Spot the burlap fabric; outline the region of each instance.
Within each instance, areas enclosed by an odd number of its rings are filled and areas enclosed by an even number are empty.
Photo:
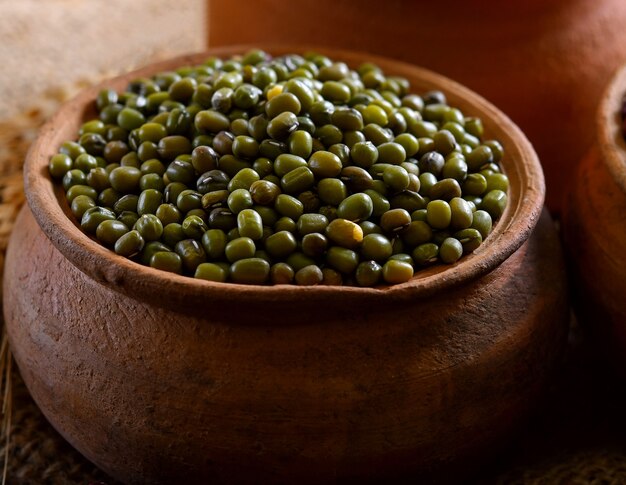
[[[499,484],[506,485],[626,485],[626,437],[623,414],[626,407],[625,386],[608,374],[579,336],[578,327],[574,326],[567,359],[544,405],[521,435],[473,481],[480,485]],[[15,367],[10,372],[10,391],[6,411],[10,411],[10,438],[6,449],[6,436],[0,436],[0,471],[6,460],[6,481],[10,484],[79,484],[102,483],[110,485],[117,483],[81,456],[51,427],[30,397]],[[39,107],[10,120],[0,121],[0,268],[4,261],[4,255],[13,222],[24,199],[22,187],[21,170],[24,157],[41,124],[69,93],[62,92],[46,96]]]

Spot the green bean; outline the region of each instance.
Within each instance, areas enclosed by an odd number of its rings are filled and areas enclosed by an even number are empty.
[[[401,233],[402,240],[408,247],[413,248],[419,245],[430,241],[433,235],[433,231],[430,225],[424,221],[417,220],[419,221],[412,221]]]
[[[430,199],[441,199],[447,201],[449,201],[454,198],[458,198],[462,196],[462,191],[460,186],[456,179],[450,178],[444,178],[436,183],[430,188],[429,195]]]
[[[295,275],[294,269],[286,263],[282,262],[278,262],[271,266],[270,271],[270,279],[273,284],[289,284],[293,283]]]
[[[299,218],[303,214],[304,208],[303,203],[299,200],[291,195],[285,194],[279,194],[276,199],[274,206],[277,212],[284,216],[288,217],[295,220]]]
[[[123,235],[115,242],[114,249],[117,254],[123,256],[130,258],[139,253],[143,248],[145,243],[144,240],[138,231],[133,230]]]
[[[263,222],[259,213],[252,209],[244,209],[237,214],[237,225],[240,235],[244,237],[248,237],[253,240],[257,240],[263,238]]]
[[[238,237],[226,243],[225,252],[226,259],[231,263],[239,260],[253,257],[256,251],[256,246],[253,240],[248,237]]]
[[[155,214],[157,210],[163,201],[163,194],[155,189],[147,189],[143,190],[139,196],[137,204],[137,212],[140,216],[146,214]]]
[[[507,196],[505,192],[501,190],[495,189],[488,192],[483,198],[480,208],[488,212],[493,219],[498,219],[503,213],[507,203]]]
[[[358,142],[353,145],[350,152],[351,158],[354,164],[362,168],[370,168],[378,159],[378,151],[372,142],[366,141],[364,142]]]
[[[318,182],[317,187],[318,195],[321,201],[327,204],[338,206],[348,195],[346,186],[340,179],[334,178],[323,178]]]
[[[360,249],[360,253],[363,258],[369,260],[374,260],[379,262],[383,262],[390,258],[392,254],[392,245],[388,238],[381,234],[371,233],[363,237]]]
[[[117,220],[107,220],[102,221],[97,227],[96,232],[97,239],[104,244],[109,246],[113,246],[121,236],[129,232],[129,228],[123,223]]]
[[[223,282],[227,281],[228,277],[229,270],[218,264],[214,263],[200,263],[196,268],[194,275],[195,278],[210,281],[219,282]]]
[[[307,163],[305,159],[299,156],[291,154],[280,154],[275,160],[273,167],[274,172],[278,177],[282,177],[288,173],[300,167],[306,167]]]
[[[252,183],[250,187],[250,193],[253,200],[256,204],[265,205],[273,205],[281,191],[277,184],[267,180],[259,180]]]
[[[436,89],[419,95],[411,92],[408,79],[387,75],[380,67],[367,62],[354,71],[346,64],[318,54],[272,56],[256,49],[229,59],[210,58],[201,66],[188,66],[131,80],[125,92],[102,89],[95,100],[97,115],[83,121],[73,141],[63,142],[48,162],[49,175],[62,186],[72,213],[86,232],[121,255],[155,268],[220,283],[377,286],[407,282],[418,268],[436,262],[451,264],[477,249],[505,213],[510,182],[500,164],[505,154],[501,142],[482,138],[487,131],[480,119],[447,104],[446,96]]]
[[[476,210],[473,214],[471,228],[475,229],[479,231],[483,240],[490,234],[492,227],[492,219],[491,215],[487,212],[483,210]]]
[[[114,169],[109,175],[109,180],[112,188],[121,192],[132,192],[138,189],[139,183],[141,176],[141,172],[139,169],[132,167],[120,167]]]
[[[230,268],[230,275],[233,282],[244,284],[263,284],[269,279],[270,265],[266,261],[260,258],[251,257],[253,258],[242,259],[233,263]]]
[[[382,276],[385,282],[391,284],[397,284],[407,282],[413,277],[414,271],[412,266],[405,262],[398,260],[389,260],[382,266]]]
[[[452,212],[449,204],[442,200],[435,200],[428,203],[427,208],[427,221],[430,226],[435,229],[445,229],[451,224]]]
[[[181,257],[177,253],[169,251],[160,251],[153,254],[150,260],[149,265],[153,268],[170,272],[181,274],[183,265]]]
[[[289,142],[289,150],[291,154],[301,157],[306,158],[310,156],[312,152],[312,138],[311,134],[301,129],[293,132],[289,137],[288,144]]]
[[[72,186],[77,185],[87,185],[87,177],[83,171],[76,169],[72,169],[67,172],[63,177],[62,182],[63,187],[65,191],[69,190]]]
[[[443,262],[449,264],[455,263],[463,254],[463,246],[456,238],[449,237],[444,240],[439,249],[439,255],[442,261]]]
[[[339,175],[343,167],[342,163],[338,156],[328,151],[317,151],[311,155],[308,162],[308,166],[315,176],[319,178],[335,177]]]
[[[297,227],[298,233],[302,236],[311,233],[315,232],[324,233],[325,230],[329,223],[328,219],[324,215],[320,214],[311,213],[309,214],[304,214],[299,217],[297,221]]]
[[[323,280],[323,274],[320,268],[316,265],[309,265],[302,268],[295,273],[295,280],[296,284],[303,286],[312,286],[321,284]]]
[[[439,253],[439,247],[434,243],[428,242],[430,243],[424,243],[418,246],[413,250],[412,255],[415,264],[420,265],[424,265],[435,262],[437,260]]]
[[[156,215],[150,214],[140,216],[134,227],[134,229],[140,233],[144,240],[149,241],[154,241],[158,240],[161,236],[163,232],[163,226],[161,222]]]
[[[93,207],[86,210],[83,215],[81,219],[81,228],[88,233],[95,234],[98,226],[105,220],[115,220],[116,216],[115,213],[105,208],[99,207]]]
[[[204,233],[208,230],[208,227],[203,219],[196,215],[188,215],[183,221],[181,225],[185,236],[189,238],[200,239]]]
[[[453,234],[453,236],[462,244],[464,253],[469,253],[473,251],[479,247],[482,242],[482,237],[479,231],[472,228],[467,228],[469,229],[464,229]]]
[[[96,206],[95,200],[86,195],[79,195],[75,197],[71,204],[71,210],[74,215],[77,219],[81,219],[83,215],[87,210]]]
[[[313,186],[315,181],[315,177],[312,171],[307,167],[299,167],[284,175],[281,180],[281,187],[283,191],[289,194],[300,193]]]
[[[298,129],[299,122],[295,114],[288,111],[286,111],[279,114],[268,122],[267,133],[272,139],[280,141],[287,139],[289,135]]]
[[[356,193],[342,200],[338,208],[337,213],[338,217],[346,219],[350,221],[360,221],[368,219],[373,214],[373,203],[371,197],[365,193]]]
[[[383,230],[389,233],[396,233],[408,227],[411,222],[411,216],[407,210],[399,208],[388,210],[380,217],[380,225]]]
[[[295,95],[291,93],[283,91],[281,94],[279,94],[268,101],[265,105],[265,111],[268,117],[272,119],[282,113],[287,112],[292,113],[296,115],[300,113],[301,105],[299,98]]]
[[[76,197],[80,195],[86,195],[92,199],[96,199],[99,193],[93,188],[89,186],[85,185],[72,185],[66,193],[66,197],[70,205]]]
[[[358,265],[359,261],[358,255],[355,251],[345,248],[337,246],[333,246],[327,251],[326,262],[330,267],[344,274],[352,274]]]
[[[206,255],[202,246],[194,239],[185,239],[178,242],[175,246],[175,252],[181,257],[184,268],[191,272],[195,272],[197,267],[206,261]]]
[[[121,194],[112,188],[107,188],[101,192],[98,196],[98,203],[102,206],[108,208],[113,208],[117,201],[121,198]]]
[[[327,236],[331,241],[339,246],[351,249],[353,249],[360,245],[363,240],[363,230],[359,225],[347,219],[337,218],[329,223],[325,230]]]

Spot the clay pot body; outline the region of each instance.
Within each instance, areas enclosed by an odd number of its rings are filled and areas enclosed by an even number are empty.
[[[575,185],[566,200],[563,222],[565,239],[573,275],[574,287],[578,296],[575,300],[578,309],[590,332],[594,337],[602,355],[610,357],[624,375],[626,360],[626,237],[624,218],[626,214],[626,144],[622,136],[620,112],[623,96],[626,91],[626,68],[622,68],[613,78],[603,96],[597,112],[595,128],[596,143],[579,165],[575,175]]]
[[[482,117],[487,135],[503,140],[508,152],[502,163],[511,181],[508,207],[484,245],[452,267],[431,267],[406,283],[389,288],[251,286],[211,283],[153,270],[113,254],[83,234],[70,219],[63,193],[51,185],[46,164],[62,140],[72,138],[91,108],[96,89],[87,91],[65,106],[42,131],[28,157],[25,174],[29,207],[22,211],[9,245],[4,285],[6,326],[14,356],[29,390],[51,423],[82,453],[113,476],[129,483],[311,483],[404,478],[443,480],[451,474],[463,476],[493,452],[522,423],[544,390],[563,348],[567,318],[564,269],[554,228],[546,212],[542,217],[543,183],[540,167],[528,141],[507,118],[475,94],[440,76],[402,63],[375,59],[388,72],[408,77],[416,91],[442,87],[450,102],[468,113]],[[120,90],[130,79],[204,59],[207,54],[160,63],[106,84]],[[363,55],[331,50],[327,55],[354,64],[364,59]],[[238,49],[211,52],[224,56]]]
[[[571,180],[571,166],[580,160],[593,141],[588,122],[594,115],[597,102],[609,76],[626,58],[626,2],[619,0],[526,1],[503,3],[490,0],[478,4],[459,0],[432,2],[394,0],[383,2],[372,0],[355,2],[331,0],[292,3],[285,0],[253,0],[234,2],[227,0],[209,0],[209,46],[260,42],[303,43],[357,49],[406,61],[434,70],[460,82],[484,96],[511,117],[531,140],[543,165],[548,188],[546,201],[550,211],[559,212],[562,200]]]
[[[225,290],[222,301],[178,311],[158,306],[158,302],[135,299],[103,286],[76,268],[50,243],[26,208],[18,221],[8,257],[5,290],[6,318],[15,359],[32,395],[49,420],[73,446],[108,473],[128,483],[260,483],[316,483],[349,480],[446,477],[451,463],[462,477],[518,428],[541,394],[558,359],[565,331],[565,292],[558,243],[547,215],[531,240],[490,275],[453,290],[389,308],[375,303],[358,307],[342,304],[340,294],[321,305],[289,304],[269,300],[241,309],[236,296]]]

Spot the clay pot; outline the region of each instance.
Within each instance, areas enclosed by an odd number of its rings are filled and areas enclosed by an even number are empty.
[[[461,476],[483,460],[520,425],[543,391],[564,345],[567,315],[564,271],[558,242],[549,217],[542,210],[544,188],[541,168],[529,142],[508,118],[480,97],[448,79],[406,64],[374,57],[387,72],[408,77],[416,91],[443,88],[450,102],[469,114],[482,117],[487,135],[501,140],[508,151],[502,163],[510,179],[509,206],[485,244],[453,266],[430,268],[406,283],[389,288],[257,286],[210,283],[154,270],[118,256],[86,237],[71,220],[63,192],[52,185],[45,165],[62,140],[73,138],[82,120],[93,110],[94,88],[65,105],[41,132],[28,157],[25,169],[28,204],[19,217],[8,251],[4,290],[6,323],[13,353],[30,392],[48,419],[73,446],[113,476],[129,483],[308,483],[426,477],[441,479],[451,472]],[[205,59],[205,53],[158,64],[105,83],[121,90],[129,79]],[[326,54],[354,65],[371,56],[329,50]],[[227,55],[236,49],[224,49],[210,54]]]
[[[278,42],[291,44],[305,43],[361,50],[402,60],[434,70],[460,82],[487,98],[513,119],[530,139],[543,165],[547,183],[547,204],[550,211],[559,212],[562,200],[571,180],[571,166],[580,160],[592,143],[592,136],[588,126],[607,78],[626,58],[626,2],[619,0],[516,1],[505,4],[494,0],[477,3],[458,0],[427,2],[400,0],[385,1],[369,0],[355,2],[328,0],[300,3],[283,0],[209,0],[209,47],[240,43]]]
[[[595,119],[595,128],[592,124],[589,131],[595,134],[595,144],[579,165],[575,173],[574,186],[566,200],[563,218],[564,234],[577,297],[575,301],[579,313],[596,342],[602,355],[610,357],[623,372],[626,356],[626,232],[624,221],[626,210],[626,144],[622,136],[620,111],[623,97],[626,92],[626,65],[614,75],[603,95]]]

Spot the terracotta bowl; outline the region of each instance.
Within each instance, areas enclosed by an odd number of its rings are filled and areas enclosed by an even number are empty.
[[[626,290],[626,144],[623,138],[620,114],[623,96],[626,92],[626,65],[614,74],[604,93],[595,118],[595,125],[590,128],[595,134],[595,144],[579,165],[575,174],[575,185],[566,200],[563,220],[564,234],[577,295],[575,299],[579,313],[599,346],[602,355],[610,357],[620,368],[620,373],[626,374]]]
[[[507,117],[479,96],[448,79],[413,66],[363,54],[325,50],[326,54],[354,65],[372,59],[388,72],[409,78],[416,93],[438,87],[466,113],[482,117],[487,135],[501,140],[507,152],[502,164],[510,179],[509,206],[484,245],[455,265],[424,270],[409,282],[389,288],[258,286],[210,283],[154,270],[117,256],[82,233],[72,221],[62,191],[52,186],[46,163],[62,141],[73,138],[79,125],[94,109],[92,101],[99,87],[85,91],[63,107],[41,132],[28,157],[24,173],[29,206],[22,210],[9,246],[4,287],[6,322],[12,350],[27,386],[47,418],[72,445],[114,477],[129,483],[308,483],[424,477],[442,478],[451,471],[461,476],[487,456],[520,425],[543,391],[564,344],[567,316],[564,268],[557,239],[549,217],[542,213],[544,186],[541,168],[529,141]],[[244,49],[232,48],[173,59],[106,82],[106,86],[122,90],[131,78],[203,60],[208,54],[226,56]],[[274,55],[290,49],[273,48]]]

